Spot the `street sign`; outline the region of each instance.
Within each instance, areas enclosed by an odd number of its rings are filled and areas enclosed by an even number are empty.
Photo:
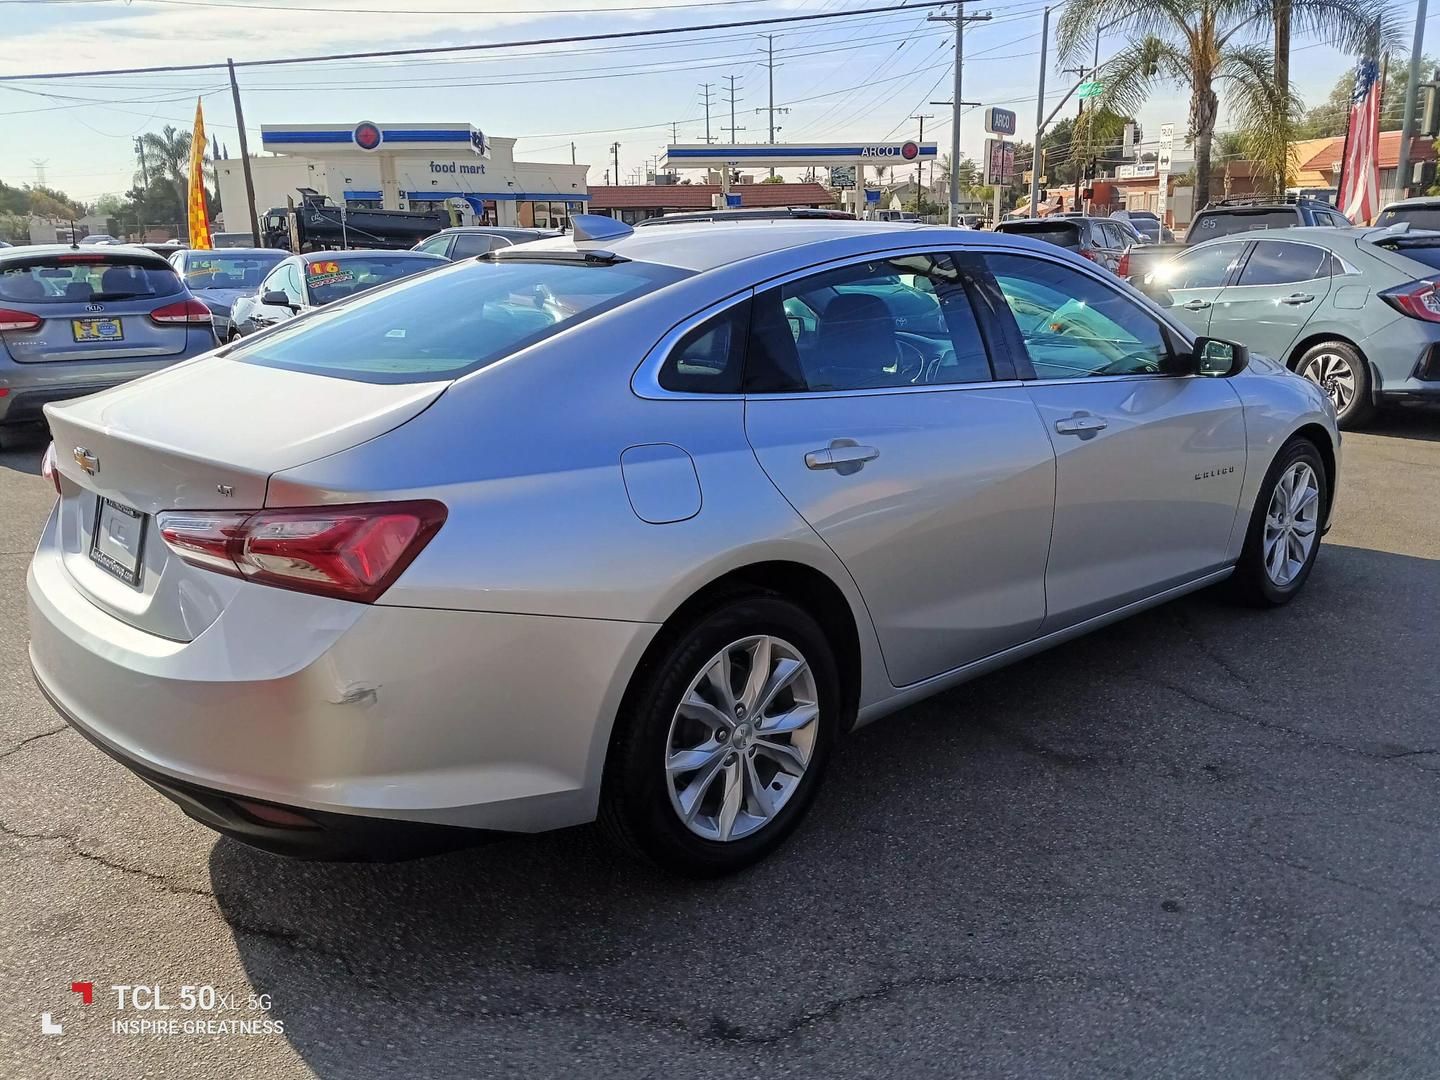
[[[1100,95],[1104,89],[1104,85],[1103,81],[1096,80],[1083,83],[1079,87],[1077,93],[1078,97],[1082,99],[1092,98]]]
[[[984,129],[987,133],[1012,136],[1016,133],[1016,113],[1010,110],[996,107],[991,107],[986,109],[984,116]]]
[[[1160,126],[1159,146],[1157,157],[1157,172],[1158,180],[1157,189],[1156,212],[1163,227],[1166,218],[1168,195],[1168,182],[1171,166],[1174,137],[1174,124],[1165,124]]]
[[[1006,143],[1003,139],[987,139],[985,143],[985,163],[983,183],[987,185],[1002,185],[1010,183],[1014,174],[1015,143]]]

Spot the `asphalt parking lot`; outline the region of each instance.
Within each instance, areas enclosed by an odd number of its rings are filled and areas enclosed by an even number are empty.
[[[38,471],[41,442],[0,454],[0,1075],[11,1077],[970,1076],[993,1077],[1433,1077],[1440,1074],[1440,411],[1407,410],[1383,417],[1371,433],[1347,436],[1339,517],[1303,597],[1279,612],[1237,611],[1208,593],[1185,599],[939,697],[857,734],[840,749],[815,812],[781,856],[738,878],[710,884],[667,880],[618,859],[584,828],[395,866],[319,865],[285,861],[215,837],[64,727],[32,684],[26,660],[24,568],[52,498]],[[114,1035],[115,984],[213,985],[224,994],[267,994],[283,1035]],[[94,982],[92,1005],[68,990],[74,980]],[[64,1026],[62,1036],[41,1035],[42,1011]]]

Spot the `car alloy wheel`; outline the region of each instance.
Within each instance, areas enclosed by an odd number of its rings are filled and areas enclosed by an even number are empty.
[[[815,675],[799,649],[780,637],[761,634],[734,641],[709,659],[691,682],[674,713],[667,738],[664,767],[671,806],[687,829],[706,840],[727,842],[753,834],[772,822],[796,792],[811,762],[819,727],[820,713]]]
[[[1290,584],[1305,566],[1317,541],[1321,503],[1319,481],[1310,464],[1302,460],[1293,463],[1282,473],[1272,492],[1263,527],[1263,557],[1266,574],[1275,586],[1284,587]]]
[[[1325,351],[1309,357],[1301,368],[1300,374],[1319,385],[1329,396],[1335,408],[1337,415],[1346,413],[1355,399],[1357,388],[1357,378],[1349,359],[1335,352]]]

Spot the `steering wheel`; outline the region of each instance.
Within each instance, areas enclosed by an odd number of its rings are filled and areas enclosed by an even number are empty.
[[[926,358],[924,353],[911,342],[896,339],[899,348],[898,377],[906,383],[916,384],[923,382],[926,370]]]

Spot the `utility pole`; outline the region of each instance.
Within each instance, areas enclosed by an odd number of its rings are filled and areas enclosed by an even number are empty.
[[[755,113],[768,112],[768,143],[774,146],[777,129],[774,122],[776,113],[789,113],[789,108],[777,108],[774,104],[774,74],[775,66],[773,52],[773,46],[774,34],[764,35],[767,41],[767,58],[766,63],[768,74],[768,107],[755,109]],[[773,165],[768,172],[772,180],[777,173]]]
[[[145,190],[148,190],[150,184],[145,152],[145,143],[142,137],[137,136],[134,140],[135,149],[139,158],[142,181]]]
[[[705,110],[705,135],[704,140],[707,145],[713,142],[711,131],[711,112],[713,83],[702,83],[703,97],[703,102]]]
[[[1398,198],[1407,197],[1410,184],[1410,153],[1415,124],[1415,103],[1419,88],[1419,73],[1426,17],[1427,0],[1418,0],[1416,19],[1408,76],[1407,90],[1398,152],[1396,177]]]
[[[990,21],[991,14],[968,15],[964,13],[964,0],[959,0],[954,16],[928,16],[927,21],[950,23],[955,27],[953,102],[950,162],[948,225],[955,227],[959,221],[959,193],[954,174],[960,160],[960,123],[963,100],[963,51],[964,29],[966,23]]]
[[[924,188],[923,179],[923,165],[917,162],[916,181],[917,186],[916,213],[920,213],[921,201],[921,192]],[[919,124],[918,145],[923,146],[925,121],[934,117],[935,114],[913,114],[908,118],[918,120]],[[931,164],[931,179],[933,185],[933,158]]]
[[[612,143],[610,150],[613,155],[614,163],[614,170],[613,175],[615,179],[614,184],[620,185],[620,176],[619,153],[620,145],[617,141]]]
[[[1036,129],[1033,142],[1029,208],[1030,217],[1036,217],[1038,212],[1041,170],[1044,157],[1041,145],[1044,127],[1045,86],[1048,61],[1048,28],[1051,9],[1048,5],[1043,13],[1037,94]]]
[[[570,145],[572,161],[572,165],[577,164],[576,155],[576,145],[573,140]]]
[[[745,128],[736,126],[735,109],[737,98],[737,89],[736,82],[738,77],[734,75],[728,75],[724,77],[729,85],[724,91],[727,95],[727,99],[730,107],[730,124],[728,129],[722,128],[722,130],[728,130],[730,134],[730,141],[733,145],[736,141],[736,133]]]
[[[239,133],[239,144],[253,244],[258,248],[261,244],[258,214],[255,203],[255,191],[240,95],[233,59],[227,59],[227,64],[237,128]]]

